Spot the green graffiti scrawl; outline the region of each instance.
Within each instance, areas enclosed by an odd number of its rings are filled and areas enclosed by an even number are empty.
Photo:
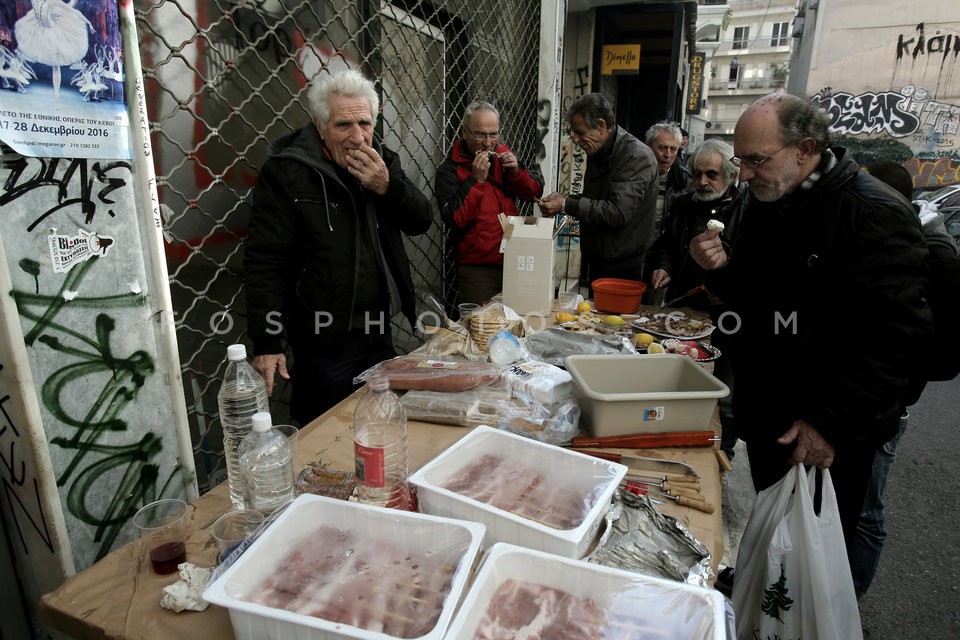
[[[94,542],[99,543],[96,560],[106,555],[139,506],[164,495],[174,479],[182,476],[182,468],[177,464],[158,492],[159,466],[153,461],[164,450],[161,438],[151,431],[143,434],[139,441],[122,444],[105,444],[102,440],[109,433],[131,433],[124,413],[156,370],[154,359],[142,349],[127,355],[115,353],[111,339],[117,324],[108,311],[146,307],[146,294],[127,294],[93,297],[76,296],[68,302],[64,296],[66,291],[82,291],[81,284],[97,262],[97,257],[71,268],[56,295],[44,295],[16,290],[11,292],[21,317],[34,324],[25,334],[26,345],[36,348],[43,347],[59,354],[58,360],[67,362],[44,381],[41,388],[41,400],[46,410],[70,431],[70,435],[50,438],[50,444],[72,452],[69,462],[58,475],[57,485],[67,488],[67,508],[78,520],[95,528]],[[67,309],[96,309],[91,335],[65,323],[60,313]],[[37,278],[41,275],[31,264],[20,263],[21,269]],[[90,499],[97,489],[112,496],[108,501]]]

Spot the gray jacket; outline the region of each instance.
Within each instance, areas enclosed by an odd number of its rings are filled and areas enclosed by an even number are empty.
[[[649,147],[618,125],[600,150],[588,158],[582,195],[568,198],[565,210],[580,221],[581,237],[581,253],[586,261],[603,263],[608,266],[625,267],[643,264],[645,252],[655,241],[655,227],[658,172],[656,158]]]

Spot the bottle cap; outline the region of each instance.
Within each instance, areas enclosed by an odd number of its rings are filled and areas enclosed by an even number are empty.
[[[272,420],[270,412],[258,412],[253,414],[251,419],[252,425],[252,429],[257,432],[260,433],[268,431],[272,428]]]
[[[227,356],[228,360],[233,361],[246,360],[247,355],[245,345],[241,344],[228,345],[227,352]]]

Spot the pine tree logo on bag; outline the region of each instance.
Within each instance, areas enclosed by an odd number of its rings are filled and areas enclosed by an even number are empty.
[[[764,597],[761,606],[762,611],[782,624],[783,620],[781,618],[780,611],[789,611],[794,601],[788,597],[789,590],[786,585],[786,579],[782,563],[780,566],[780,578],[764,591]]]

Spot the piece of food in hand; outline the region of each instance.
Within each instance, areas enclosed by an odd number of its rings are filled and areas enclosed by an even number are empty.
[[[635,342],[636,346],[641,347],[647,347],[654,342],[654,336],[648,333],[641,332],[637,334],[635,338]]]
[[[724,230],[725,226],[721,221],[714,219],[709,219],[706,226],[707,230],[717,230],[721,232]]]
[[[662,354],[666,352],[665,348],[661,344],[657,343],[651,343],[647,349],[647,354]]]
[[[569,313],[563,312],[558,312],[556,315],[557,322],[564,323],[569,322],[573,322],[577,320],[577,316]]]
[[[587,313],[593,311],[590,302],[586,301],[582,301],[577,305],[576,309],[578,313]]]
[[[615,326],[625,326],[626,322],[621,316],[617,315],[608,315],[603,318],[603,321],[607,324]]]

